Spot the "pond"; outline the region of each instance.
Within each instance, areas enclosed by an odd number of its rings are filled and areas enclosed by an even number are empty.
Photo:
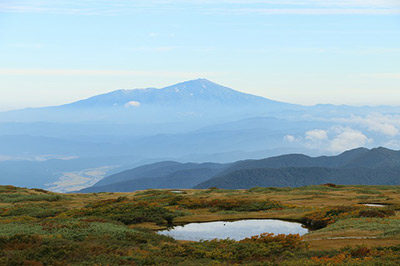
[[[170,236],[178,240],[189,240],[193,241],[217,239],[224,239],[228,238],[236,240],[239,240],[264,233],[285,234],[298,234],[303,235],[308,233],[308,229],[304,228],[302,224],[298,223],[272,219],[250,219],[246,220],[242,220],[230,222],[221,221],[201,223],[192,223],[181,226],[176,226],[168,230],[160,231],[157,233]]]
[[[171,193],[178,194],[186,194],[186,192],[185,191],[177,190],[174,190],[170,191]]]
[[[366,204],[362,204],[362,205],[370,207],[383,207],[387,206],[383,204],[369,203],[364,203]]]

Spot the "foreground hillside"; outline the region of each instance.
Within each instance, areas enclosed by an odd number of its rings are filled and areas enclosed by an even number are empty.
[[[27,189],[8,186],[0,186],[0,265],[230,265],[235,264],[258,265],[320,265],[324,264],[359,265],[400,265],[400,186],[339,186],[329,185],[294,188],[254,188],[247,190],[221,190],[217,189],[173,191],[165,190],[151,190],[129,193],[57,194],[38,189]],[[183,224],[191,222],[244,219],[245,218],[272,218],[299,221],[315,229],[302,237],[295,235],[261,235],[239,241],[229,240],[217,240],[197,242],[181,241],[156,234],[155,230],[178,224]],[[362,203],[383,203],[385,207],[367,207]]]

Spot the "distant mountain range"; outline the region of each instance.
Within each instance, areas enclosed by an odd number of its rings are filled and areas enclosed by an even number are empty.
[[[30,108],[0,113],[0,184],[28,185],[47,189],[57,187],[57,191],[76,190],[98,181],[100,177],[141,165],[145,162],[169,161],[201,163],[205,162],[226,163],[247,159],[258,159],[285,154],[299,153],[311,156],[332,155],[361,146],[369,148],[380,146],[400,150],[400,106],[354,106],[322,104],[313,106],[305,106],[281,102],[237,91],[204,79],[196,79],[161,88],[118,90],[63,105],[38,108]],[[203,182],[202,175],[192,172],[185,174],[199,177],[198,182],[185,183],[187,187]],[[93,172],[94,168],[103,171],[93,179],[80,173]],[[203,170],[208,176],[221,174],[205,165]],[[53,160],[49,169],[42,160]],[[12,169],[12,165],[18,165],[18,169]],[[102,159],[96,164],[96,157]],[[89,162],[87,167],[81,162]]]
[[[154,188],[168,188],[172,189],[195,188],[205,188],[214,187],[230,189],[242,189],[260,186],[265,187],[293,187],[327,183],[344,184],[375,185],[400,185],[400,151],[395,151],[380,147],[372,149],[360,148],[348,151],[336,156],[329,156],[311,157],[300,154],[290,154],[259,160],[248,160],[227,164],[221,164],[205,163],[201,164],[189,163],[182,164],[177,162],[169,161],[146,165],[109,176],[100,181],[93,186],[82,190],[79,192],[124,192]]]
[[[218,123],[238,120],[255,117],[272,117],[286,119],[300,116],[305,114],[325,117],[349,115],[349,113],[356,114],[364,114],[372,112],[400,112],[400,108],[389,106],[377,106],[373,107],[367,106],[358,107],[342,105],[338,106],[326,104],[311,106],[305,106],[275,101],[262,97],[240,92],[204,79],[195,79],[159,89],[154,88],[118,90],[95,96],[75,102],[58,106],[35,108],[29,108],[5,112],[0,112],[0,122],[21,122],[82,123],[105,122],[110,123],[139,124],[144,123],[148,124],[171,123],[181,122],[188,123],[192,122],[193,128]],[[193,123],[193,119],[198,120]]]
[[[237,188],[249,188],[257,186],[263,187],[268,186],[284,187],[287,186],[293,187],[329,183],[352,185],[400,185],[400,152],[391,150],[384,148],[377,148],[369,150],[364,148],[360,148],[345,152],[337,156],[333,156],[329,157],[325,156],[313,158],[302,155],[286,155],[262,160],[238,162],[222,173],[213,177],[206,181],[195,186],[195,188],[204,188],[213,187],[228,188],[232,189]]]
[[[71,123],[100,121],[128,123],[159,123],[183,121],[188,123],[192,118],[217,122],[229,117],[238,119],[261,114],[267,112],[303,108],[299,105],[289,104],[266,99],[262,97],[244,93],[222,86],[205,79],[198,79],[180,83],[160,89],[153,88],[124,90],[118,90],[92,97],[65,105],[37,108],[31,108],[0,113],[0,122],[33,122],[37,121],[58,122],[67,122]]]
[[[209,105],[213,104],[231,106],[241,106],[263,104],[268,104],[279,105],[283,103],[266,99],[262,97],[240,92],[224,86],[219,85],[206,79],[199,79],[180,83],[160,89],[152,88],[142,89],[120,90],[92,97],[91,98],[62,106],[63,107],[82,107],[86,108],[101,107],[138,107],[142,105],[173,106],[179,104],[183,105],[204,104]],[[290,104],[285,105],[290,106]]]

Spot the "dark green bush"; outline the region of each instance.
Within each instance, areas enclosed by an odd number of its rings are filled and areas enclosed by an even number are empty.
[[[395,215],[395,211],[391,209],[379,209],[373,208],[375,209],[370,208],[372,209],[368,209],[360,210],[359,212],[359,216],[362,217],[371,217],[382,218]]]
[[[251,211],[263,211],[273,209],[281,209],[286,207],[279,202],[267,200],[261,201],[256,201],[248,199],[228,199],[224,198],[218,199],[197,198],[183,198],[179,203],[180,205],[190,209],[203,208],[209,208],[213,211],[236,211],[240,212]]]
[[[8,193],[3,193],[5,194],[0,194],[0,202],[7,203],[30,202],[28,201],[41,201],[54,202],[63,199],[63,200],[68,199],[68,197],[63,195],[63,196],[56,194],[28,194]]]
[[[181,214],[177,212],[173,212],[163,207],[152,204],[119,198],[119,199],[99,201],[88,205],[84,208],[77,210],[72,214],[75,216],[89,216],[105,218],[121,222],[125,224],[135,224],[145,222],[153,222],[159,224],[167,223],[168,224],[172,224],[173,219]]]
[[[54,207],[48,204],[24,204],[22,205],[17,205],[10,208],[4,208],[0,209],[0,216],[28,216],[32,217],[39,218],[53,217],[66,210],[65,208],[59,207]]]

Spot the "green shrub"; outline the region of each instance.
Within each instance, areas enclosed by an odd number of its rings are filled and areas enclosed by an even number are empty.
[[[68,199],[68,197],[63,195],[53,194],[25,194],[13,193],[9,193],[7,194],[0,194],[0,202],[7,203],[16,203],[20,202],[37,201],[44,201],[53,202]]]
[[[45,232],[40,225],[32,223],[11,223],[7,224],[0,224],[0,237],[9,237],[15,235],[21,234],[26,235],[34,235],[44,234]]]
[[[4,208],[0,209],[0,216],[6,217],[7,216],[29,216],[37,218],[40,218],[53,217],[66,210],[65,208],[58,207],[54,207],[48,204],[25,204],[23,205],[17,205],[10,208]]]
[[[159,224],[166,223],[171,224],[174,218],[182,214],[178,212],[174,212],[162,207],[144,202],[131,201],[124,199],[116,199],[112,200],[99,201],[88,205],[84,208],[74,211],[73,214],[75,217],[84,216],[91,216],[109,219],[121,222],[125,224],[135,224],[145,222],[153,222]]]
[[[356,190],[356,193],[363,194],[381,194],[383,193],[377,190],[369,189],[363,189],[361,190]]]
[[[252,211],[263,211],[273,209],[281,209],[286,207],[279,202],[267,200],[261,201],[256,201],[248,199],[228,199],[224,198],[218,199],[211,199],[211,200],[204,198],[183,198],[179,203],[180,205],[190,209],[203,208],[209,208],[213,211],[235,211],[239,212]]]
[[[287,192],[293,190],[292,188],[282,187],[254,187],[250,189],[248,189],[248,192],[257,193],[263,193],[280,192]]]
[[[339,216],[343,217],[352,215],[358,209],[357,207],[345,206],[341,206],[337,207],[329,208],[324,208],[320,210],[316,211],[313,212],[306,215],[302,218],[302,223],[306,225],[308,227],[315,230],[323,228],[330,224],[334,223],[338,218]]]

